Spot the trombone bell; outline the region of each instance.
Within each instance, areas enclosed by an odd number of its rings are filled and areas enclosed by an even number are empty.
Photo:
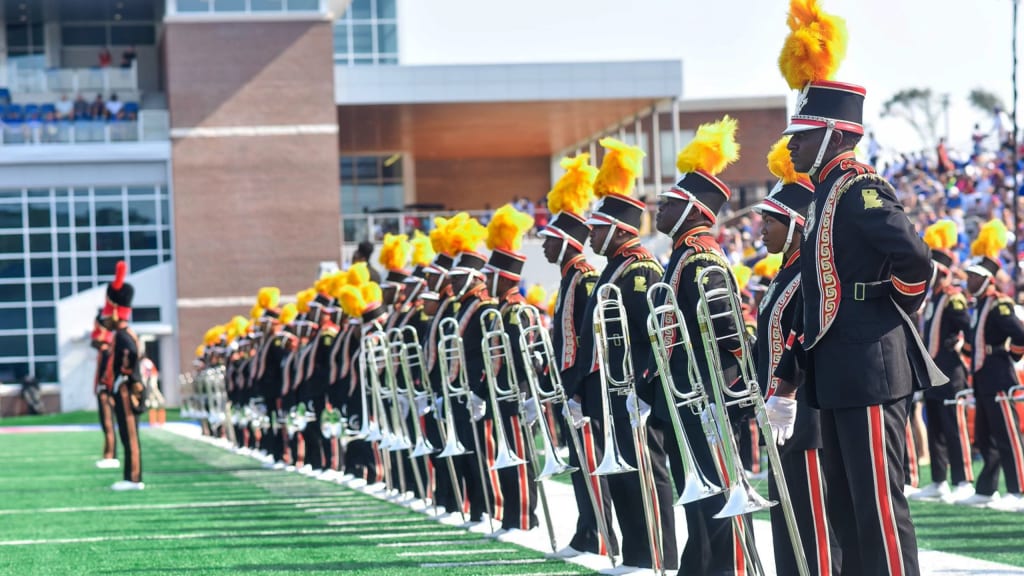
[[[777,504],[777,502],[765,499],[756,492],[745,479],[729,488],[726,505],[713,517],[717,519],[723,519],[758,512],[769,508]]]

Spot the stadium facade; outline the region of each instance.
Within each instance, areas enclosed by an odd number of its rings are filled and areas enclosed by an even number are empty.
[[[0,30],[0,76],[3,128],[0,149],[0,384],[0,415],[19,409],[10,384],[33,372],[44,385],[49,410],[91,408],[94,356],[86,339],[117,260],[126,259],[137,291],[133,322],[150,355],[162,369],[169,403],[177,404],[173,375],[189,364],[198,338],[208,326],[248,310],[260,285],[278,285],[286,295],[308,286],[320,262],[344,260],[349,245],[388,229],[408,226],[410,210],[488,209],[522,196],[538,201],[548,191],[561,156],[587,150],[600,162],[598,139],[611,134],[647,150],[642,196],[675,180],[674,156],[700,123],[729,112],[740,120],[740,142],[749,152],[728,174],[737,205],[749,204],[767,189],[762,157],[786,121],[785,96],[697,101],[684,99],[681,61],[656,61],[428,66],[404,66],[400,39],[411,34],[458,34],[427,22],[402,19],[404,0],[185,0],[4,0]],[[72,122],[62,111],[80,94],[90,108],[97,96],[106,103],[102,114],[78,114]]]

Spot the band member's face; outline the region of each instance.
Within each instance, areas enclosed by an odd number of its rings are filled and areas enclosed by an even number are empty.
[[[384,305],[390,305],[396,303],[398,291],[396,287],[392,285],[387,285],[382,287],[382,300]]]
[[[608,235],[614,227],[605,225],[597,225],[592,228],[590,239],[591,246],[596,253],[601,254]]]
[[[824,128],[798,132],[792,135],[787,146],[796,172],[807,173],[813,166],[826,131]]]
[[[549,263],[558,264],[558,260],[564,240],[548,236],[544,238],[542,246],[545,257]]]
[[[495,278],[497,275],[495,272],[487,268],[484,272],[485,282],[488,287],[494,287]]]
[[[984,286],[987,277],[972,272],[968,272],[967,277],[967,290],[972,294],[978,294]]]
[[[436,314],[439,308],[440,304],[440,300],[424,299],[423,310],[425,314],[432,316]]]
[[[448,276],[448,282],[449,282],[453,292],[457,294],[462,292],[471,278],[471,274],[456,274]]]
[[[762,227],[761,232],[764,243],[768,252],[774,254],[782,252],[786,242],[789,229],[787,225],[784,224],[770,214],[765,214],[762,220]]]
[[[662,196],[658,200],[658,210],[656,216],[656,226],[659,232],[666,234],[670,234],[672,230],[676,225],[681,217],[688,203],[676,198]]]

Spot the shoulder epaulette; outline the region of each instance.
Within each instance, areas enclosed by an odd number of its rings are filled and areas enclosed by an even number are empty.
[[[954,310],[967,310],[967,300],[962,291],[957,288],[951,287],[947,289],[948,303]]]
[[[321,335],[337,335],[339,332],[338,327],[332,324],[330,325],[326,325],[321,327],[320,332]]]
[[[711,234],[698,234],[688,237],[684,240],[684,244],[696,252],[720,252],[721,248],[716,239]]]
[[[633,257],[642,260],[654,260],[653,255],[642,245],[638,244],[624,250],[621,254],[626,257]]]
[[[717,250],[713,250],[709,251],[699,251],[694,253],[687,257],[686,263],[695,262],[705,262],[717,265],[727,266],[727,262],[722,254]]]
[[[644,269],[649,269],[659,274],[663,274],[664,272],[663,268],[657,261],[649,259],[641,259],[633,262],[628,265],[625,270],[626,273]]]
[[[491,298],[482,299],[481,301],[481,305],[490,305],[495,306],[499,304],[499,302],[497,298],[495,298],[491,297]]]
[[[586,274],[590,272],[596,273],[596,270],[593,265],[588,262],[584,259],[581,259],[573,264],[573,269],[582,273]]]

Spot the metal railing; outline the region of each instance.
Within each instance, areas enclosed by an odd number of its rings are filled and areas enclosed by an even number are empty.
[[[169,140],[169,113],[163,110],[144,110],[139,113],[137,120],[97,121],[88,120],[45,122],[23,122],[3,124],[0,130],[0,145],[6,146],[21,145],[81,144],[162,141]]]
[[[327,11],[329,2],[325,0],[167,0],[167,11],[168,15],[179,14],[197,14],[250,13],[254,14],[269,13],[287,13],[291,12],[306,13],[314,12],[322,13]]]
[[[133,61],[129,68],[116,67],[31,69],[6,68],[6,85],[12,93],[40,94],[51,93],[63,94],[96,93],[109,94],[119,92],[138,92],[138,72],[137,63]]]

